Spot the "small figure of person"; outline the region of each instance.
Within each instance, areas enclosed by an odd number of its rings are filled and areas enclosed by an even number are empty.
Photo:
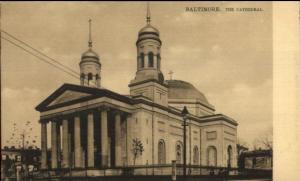
[[[214,169],[210,169],[210,176],[214,176]]]
[[[188,170],[188,175],[192,175],[191,174],[192,171],[190,167]]]

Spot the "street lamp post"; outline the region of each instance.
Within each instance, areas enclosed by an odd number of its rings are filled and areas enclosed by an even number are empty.
[[[182,111],[183,120],[183,124],[182,125],[184,129],[183,130],[183,175],[185,179],[186,176],[186,126],[188,126],[187,121],[186,123],[187,117],[187,116],[189,113],[185,105]]]

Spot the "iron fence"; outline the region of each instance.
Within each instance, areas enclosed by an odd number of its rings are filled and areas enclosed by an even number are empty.
[[[107,168],[109,167],[95,168],[75,168],[77,169],[64,168],[44,170],[40,170],[39,174],[36,178],[60,178],[81,177],[114,176],[172,176],[172,164],[160,164],[158,165],[142,165],[130,166]],[[223,167],[202,166],[196,165],[187,165],[186,170],[187,176],[211,176],[216,177],[239,176],[267,176],[272,177],[272,170],[254,169],[243,169]],[[183,164],[176,164],[176,176],[183,176],[184,169]]]

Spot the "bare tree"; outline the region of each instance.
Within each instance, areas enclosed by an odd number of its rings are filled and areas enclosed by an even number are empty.
[[[133,138],[132,148],[132,152],[134,157],[133,158],[134,166],[135,164],[135,162],[139,155],[140,156],[141,156],[144,150],[142,142],[137,138],[135,138],[134,140]]]
[[[271,150],[273,149],[273,139],[271,135],[265,135],[259,140],[260,142],[264,147],[265,148]]]
[[[253,142],[253,146],[254,150],[258,150],[256,149],[261,148],[269,150],[273,150],[273,140],[272,131],[268,130],[270,131],[268,131],[263,134],[258,136]]]
[[[35,144],[38,142],[36,141],[37,137],[38,136],[34,135],[32,126],[30,121],[28,121],[25,123],[26,124],[21,126],[21,129],[17,127],[17,123],[14,123],[13,126],[13,132],[11,135],[10,139],[6,141],[7,144],[11,144],[12,146],[16,146],[23,149],[30,148],[37,148],[37,146]]]

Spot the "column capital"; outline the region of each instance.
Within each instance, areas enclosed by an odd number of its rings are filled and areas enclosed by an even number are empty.
[[[66,120],[73,118],[74,116],[74,114],[72,113],[68,114],[61,115],[60,118],[59,116],[60,120],[65,120],[68,119]]]
[[[76,111],[74,112],[68,113],[60,116],[60,119],[71,119],[77,116],[79,116],[84,112],[82,111]]]
[[[111,112],[115,115],[121,115],[119,116],[125,115],[123,114],[125,113],[120,110],[114,110]]]
[[[89,108],[87,109],[86,109],[79,111],[75,113],[72,114],[76,115],[75,114],[79,116],[81,115],[85,115],[91,113],[92,113],[96,110],[98,109],[93,108]]]
[[[102,107],[98,107],[97,110],[100,111],[110,111],[112,109],[110,107],[106,106],[100,106]]]
[[[85,110],[86,113],[89,114],[94,113],[96,109],[89,109]]]
[[[52,122],[59,123],[60,124],[63,118],[62,116],[57,116],[55,117],[50,119],[49,121]]]
[[[123,112],[124,118],[126,120],[131,118],[132,117],[132,113]]]
[[[40,124],[46,124],[50,121],[47,119],[42,119],[42,117],[39,121]]]
[[[75,117],[80,117],[81,113],[82,112],[77,112],[79,111],[72,113],[72,116]]]

